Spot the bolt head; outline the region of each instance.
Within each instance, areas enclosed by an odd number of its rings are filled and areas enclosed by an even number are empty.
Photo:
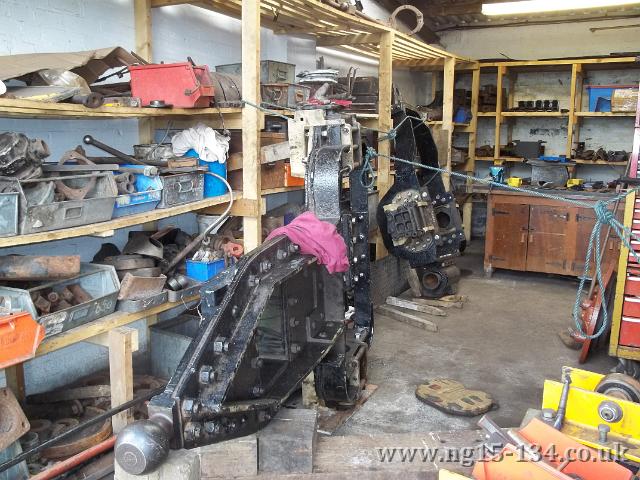
[[[214,352],[216,353],[220,353],[228,351],[229,347],[229,343],[225,338],[219,337],[214,342]]]
[[[199,371],[199,382],[202,384],[209,384],[216,380],[216,373],[212,366],[208,365],[202,365]]]
[[[190,416],[198,413],[199,409],[199,404],[197,400],[193,398],[185,398],[182,403],[182,411],[185,416]]]
[[[194,441],[201,437],[202,431],[202,425],[197,422],[190,422],[186,424],[184,432],[185,440],[190,441]]]
[[[204,429],[207,434],[214,435],[219,433],[221,428],[219,423],[214,421],[204,422]]]

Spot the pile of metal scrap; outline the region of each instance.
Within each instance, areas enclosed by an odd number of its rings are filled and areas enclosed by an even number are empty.
[[[0,473],[7,471],[12,479],[23,479],[50,469],[59,469],[56,463],[83,453],[108,440],[112,435],[111,416],[118,412],[111,411],[111,391],[108,374],[96,374],[57,390],[28,396],[21,408],[9,389],[0,389]],[[134,398],[145,399],[163,386],[163,381],[148,375],[134,375],[133,382]],[[135,419],[146,419],[148,415],[146,406],[142,401],[133,402],[133,414]],[[15,441],[20,442],[11,449],[10,455],[3,456],[8,446]],[[7,467],[5,461],[12,459],[16,466]],[[90,460],[92,456],[87,456],[83,461]]]
[[[515,112],[555,112],[560,111],[559,105],[559,101],[556,99],[546,99],[542,100],[521,100],[517,102],[517,106],[506,110],[508,111]]]
[[[607,150],[601,147],[595,150],[586,148],[585,142],[579,142],[574,150],[573,158],[578,159],[591,161],[616,162],[627,162],[629,158],[629,153],[623,150],[619,151]]]
[[[209,72],[207,66],[196,66],[193,61],[171,64],[150,64],[134,53],[129,53],[119,46],[88,51],[63,53],[44,53],[0,56],[0,84],[4,87],[0,94],[2,98],[26,100],[54,103],[67,102],[82,105],[88,108],[109,107],[135,107],[170,108],[174,106],[187,108],[211,106],[215,95],[215,104],[219,106],[240,106],[242,96],[239,78],[229,75]],[[185,68],[193,67],[199,83],[193,92],[185,93],[185,88],[180,89],[175,77],[167,81],[166,71],[184,72]],[[156,89],[145,88],[144,82],[135,88],[125,76],[135,71],[155,76]],[[164,90],[161,98],[147,98],[146,93],[155,90]],[[171,89],[177,96],[177,101],[170,101]],[[114,77],[122,81],[114,82]],[[199,101],[193,100],[196,95]]]

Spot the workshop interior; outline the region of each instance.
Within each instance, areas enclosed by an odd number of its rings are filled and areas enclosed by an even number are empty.
[[[0,480],[340,480],[350,478],[420,480],[638,480],[640,471],[640,2],[629,0],[97,0],[0,0],[3,21],[0,33]]]

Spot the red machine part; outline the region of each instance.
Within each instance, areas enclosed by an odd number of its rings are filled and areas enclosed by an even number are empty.
[[[12,365],[26,361],[34,356],[37,348],[44,338],[45,334],[45,329],[33,319],[29,313],[25,312],[20,312],[13,314],[5,315],[0,317],[0,369],[8,367]]]
[[[555,479],[570,480],[575,477],[584,480],[630,480],[633,476],[631,471],[615,462],[605,460],[599,452],[583,445],[535,417],[526,426],[519,430],[518,434],[530,447],[542,456],[538,459],[529,459],[522,453],[526,450],[509,444],[495,457],[476,463],[473,472],[473,478],[479,480],[548,480]]]
[[[140,98],[142,107],[149,106],[152,100],[162,100],[165,104],[181,108],[204,108],[209,106],[214,96],[214,90],[207,65],[195,66],[188,62],[167,64],[154,64],[134,66],[130,66],[132,96]]]

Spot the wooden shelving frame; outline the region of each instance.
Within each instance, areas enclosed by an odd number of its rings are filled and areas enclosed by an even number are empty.
[[[589,118],[611,118],[614,122],[616,118],[635,118],[635,112],[594,112],[582,111],[585,73],[596,70],[640,69],[635,57],[608,57],[606,58],[592,58],[527,61],[481,62],[469,66],[461,65],[461,69],[468,68],[473,74],[472,89],[472,124],[469,129],[469,158],[463,169],[466,173],[475,172],[476,162],[490,162],[496,165],[508,163],[523,163],[523,158],[505,157],[500,154],[500,144],[511,140],[511,126],[520,118],[556,118],[567,123],[567,139],[565,155],[570,159],[574,145],[580,137],[580,129],[582,122]],[[504,79],[510,77],[509,85],[513,87],[518,73],[556,71],[571,72],[571,81],[568,87],[569,99],[569,112],[514,112],[502,110]],[[496,74],[497,100],[497,112],[478,112],[478,101],[480,86],[480,74],[491,73]],[[494,118],[494,155],[490,157],[477,157],[475,153],[477,145],[477,122],[479,117]],[[613,162],[573,160],[576,165],[572,169],[572,176],[580,165],[625,166],[627,162]],[[467,194],[467,200],[462,205],[466,232],[470,231],[472,208],[471,196]],[[505,93],[507,108],[512,108],[514,104],[513,88]],[[507,138],[503,139],[501,128],[505,124],[509,127]],[[472,185],[467,184],[466,193],[474,191]]]
[[[318,46],[323,46],[379,60],[379,113],[357,116],[363,125],[383,131],[391,129],[392,68],[443,70],[444,74],[445,105],[442,128],[449,132],[448,155],[450,167],[451,137],[454,128],[452,105],[455,68],[473,66],[471,61],[431,46],[378,22],[339,11],[316,0],[209,0],[199,1],[151,0],[134,0],[136,54],[152,62],[152,9],[181,4],[191,4],[239,19],[242,23],[242,87],[244,99],[259,104],[260,28],[264,26],[280,34],[314,35]],[[82,106],[69,104],[51,104],[22,100],[0,99],[0,116],[16,118],[67,119],[138,119],[140,143],[152,142],[154,130],[170,120],[182,125],[198,119],[215,128],[221,128],[220,113],[224,116],[225,127],[243,130],[243,191],[234,193],[233,215],[244,217],[245,250],[250,251],[261,243],[261,216],[264,212],[263,195],[301,190],[296,187],[261,191],[258,132],[264,127],[264,114],[254,108],[226,109],[205,108],[201,109],[101,108],[88,110]],[[134,321],[145,319],[148,325],[155,323],[158,314],[182,304],[166,304],[135,314],[118,312],[46,340],[38,350],[37,357],[82,341],[96,343],[110,347],[110,360],[129,365],[111,382],[121,390],[122,384],[130,381],[133,331],[121,330]],[[86,235],[110,236],[117,229],[139,224],[153,225],[155,221],[189,211],[218,212],[227,200],[225,196],[187,205],[114,220],[91,226],[0,239],[0,248],[4,248]],[[6,369],[7,383],[20,397],[25,393],[22,364]],[[377,186],[381,196],[385,194],[392,182],[390,163],[381,157],[378,164]],[[381,154],[390,154],[388,141],[377,146]],[[385,250],[379,239],[376,244],[379,258]],[[126,396],[112,401],[114,405],[126,400]],[[111,349],[120,353],[112,358]],[[471,126],[456,126],[467,129]]]

